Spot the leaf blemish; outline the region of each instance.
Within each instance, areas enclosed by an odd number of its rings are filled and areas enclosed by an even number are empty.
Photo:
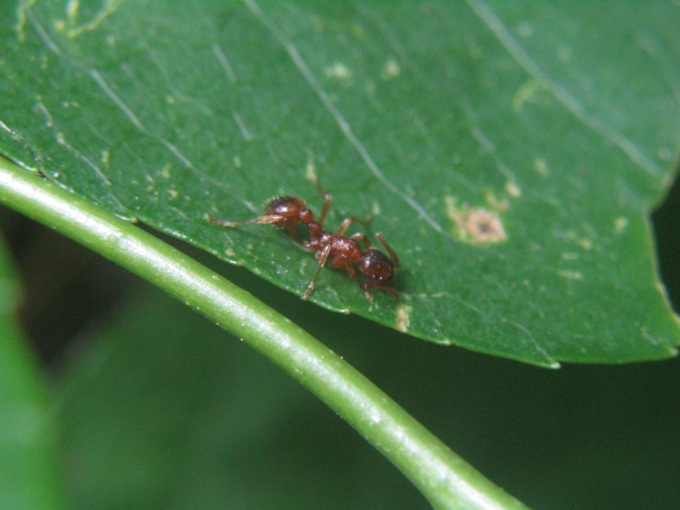
[[[522,110],[527,103],[538,103],[540,94],[546,92],[547,88],[541,83],[535,80],[530,80],[520,86],[513,98],[512,103],[513,110],[518,113]]]
[[[352,72],[344,64],[339,62],[336,62],[331,65],[326,67],[324,70],[324,74],[328,77],[343,79],[348,79],[352,77]]]
[[[506,190],[511,197],[516,198],[520,197],[522,192],[518,185],[512,182],[508,182],[505,187]]]
[[[78,26],[77,21],[80,5],[79,0],[70,0],[67,4],[68,25],[72,27],[68,32],[69,37],[76,37],[85,32],[90,32],[96,29],[110,16],[115,13],[123,2],[123,0],[106,0],[100,11],[93,16],[90,20],[85,22]]]
[[[172,174],[171,171],[171,165],[169,164],[165,164],[158,174],[158,176],[162,178],[167,179],[171,178]]]
[[[534,166],[538,173],[543,176],[547,176],[549,172],[548,167],[548,165],[545,159],[541,158],[536,158],[534,161]]]
[[[618,217],[615,221],[614,227],[617,234],[620,234],[627,228],[629,221],[627,218],[623,217]]]
[[[67,15],[69,19],[69,22],[75,23],[80,5],[78,0],[70,0],[67,4]]]
[[[407,332],[410,324],[410,314],[412,311],[412,307],[408,305],[400,304],[397,308],[395,327],[398,331]]]
[[[386,62],[383,67],[381,73],[382,79],[386,81],[395,78],[399,76],[401,72],[401,69],[398,62],[391,56]]]
[[[562,277],[563,277],[567,279],[575,280],[579,280],[583,279],[583,275],[581,272],[565,270],[561,270],[557,273]]]
[[[472,208],[466,204],[459,206],[456,203],[454,197],[445,197],[447,215],[454,224],[456,233],[461,241],[471,244],[488,244],[500,242],[508,238],[500,218],[498,214],[494,212],[481,207],[476,207]]]
[[[593,249],[593,243],[591,240],[581,236],[574,231],[570,230],[569,231],[559,232],[555,232],[555,236],[558,238],[567,240],[575,244],[585,251],[589,251]]]
[[[314,161],[313,155],[310,151],[308,158],[305,168],[305,178],[313,183],[318,182],[318,178],[316,170],[316,165]]]

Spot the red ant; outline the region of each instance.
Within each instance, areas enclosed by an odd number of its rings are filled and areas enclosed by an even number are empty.
[[[351,277],[357,282],[365,296],[372,302],[374,298],[367,289],[376,288],[396,296],[399,294],[389,286],[394,282],[399,265],[399,260],[396,254],[380,233],[375,234],[389,254],[389,258],[381,251],[372,247],[368,237],[363,233],[357,233],[347,237],[343,236],[352,222],[364,223],[354,217],[349,217],[344,220],[336,233],[327,232],[323,227],[332,199],[330,194],[322,191],[316,181],[315,186],[324,199],[324,203],[319,221],[315,221],[312,212],[301,199],[291,196],[278,197],[271,200],[265,208],[265,214],[256,218],[238,222],[225,221],[206,216],[208,222],[227,227],[236,227],[250,223],[272,224],[280,228],[286,228],[294,240],[311,252],[315,252],[315,256],[319,263],[317,271],[301,299],[306,300],[311,295],[320,271],[327,263],[334,268],[344,268]],[[305,241],[301,239],[295,227],[297,223],[304,223],[308,226],[310,241]],[[359,271],[369,280],[362,282],[352,264],[357,264]],[[363,252],[358,242],[361,238],[366,248]]]

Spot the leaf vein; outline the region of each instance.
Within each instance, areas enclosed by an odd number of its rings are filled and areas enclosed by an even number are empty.
[[[369,169],[381,183],[410,206],[435,230],[440,233],[444,231],[441,225],[432,218],[423,207],[416,200],[400,190],[387,178],[354,132],[349,123],[342,113],[333,103],[331,99],[310,69],[293,43],[284,36],[281,32],[259,7],[255,0],[244,0],[246,5],[258,21],[263,24],[284,48],[299,71],[330,113],[345,136],[359,154]]]
[[[584,106],[574,96],[548,76],[520,45],[501,20],[483,0],[466,0],[471,9],[491,31],[520,66],[539,83],[546,87],[561,104],[586,126],[608,139],[616,145],[633,161],[649,174],[657,176],[662,174],[663,170],[645,155],[641,149],[623,134],[588,112]]]

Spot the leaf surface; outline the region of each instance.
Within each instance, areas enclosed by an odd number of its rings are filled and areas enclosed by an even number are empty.
[[[658,283],[648,216],[671,180],[680,134],[680,80],[673,64],[680,60],[676,30],[679,10],[670,1],[641,6],[631,1],[616,3],[625,16],[613,16],[608,4],[468,2],[344,4],[194,1],[160,5],[137,1],[65,2],[5,4],[2,9],[4,56],[0,64],[0,151],[26,167],[40,170],[51,179],[124,217],[135,218],[253,271],[300,296],[315,272],[316,260],[275,229],[261,224],[225,230],[206,223],[205,214],[232,221],[258,217],[266,200],[277,195],[299,195],[319,215],[322,203],[308,177],[314,173],[334,198],[326,227],[336,229],[345,216],[372,217],[367,234],[381,232],[399,254],[398,298],[378,292],[372,305],[342,271],[323,270],[311,299],[328,309],[351,311],[424,339],[549,366],[561,361],[610,363],[668,357],[680,341],[680,328]]]

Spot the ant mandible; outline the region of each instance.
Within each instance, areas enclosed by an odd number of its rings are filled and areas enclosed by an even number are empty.
[[[299,197],[287,196],[274,198],[266,205],[264,215],[248,220],[235,222],[220,220],[209,216],[205,217],[211,223],[230,228],[252,223],[270,224],[287,229],[292,238],[310,252],[315,252],[315,256],[318,261],[318,266],[315,274],[302,297],[306,301],[311,294],[321,270],[327,263],[334,268],[344,268],[357,283],[366,297],[373,303],[374,298],[368,289],[378,289],[398,297],[398,294],[391,286],[394,282],[399,265],[399,258],[380,233],[376,233],[377,238],[389,254],[389,258],[380,250],[373,248],[367,236],[363,233],[357,233],[345,238],[346,231],[353,222],[363,223],[354,216],[346,218],[336,233],[326,231],[323,227],[332,199],[330,194],[322,190],[315,178],[314,183],[317,190],[325,200],[319,220],[315,222],[313,213]],[[296,229],[296,223],[307,224],[310,240],[302,240]],[[362,281],[353,266],[357,264],[359,272],[366,277],[367,281]],[[360,248],[359,239],[365,246],[365,251]]]

